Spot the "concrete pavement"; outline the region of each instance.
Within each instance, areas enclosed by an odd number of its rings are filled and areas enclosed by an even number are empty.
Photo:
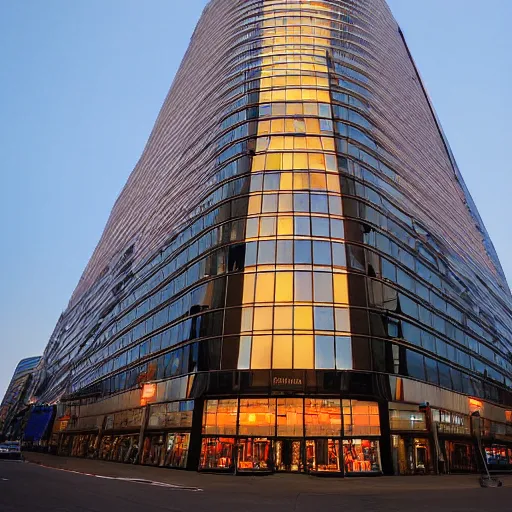
[[[512,501],[512,477],[504,477],[505,486],[498,489],[481,489],[476,476],[349,478],[342,479],[280,474],[262,477],[204,474],[70,458],[64,458],[32,453],[25,455],[31,463],[0,463],[0,512],[64,511],[75,512],[177,511],[310,512],[320,510],[324,512],[344,510],[353,512],[362,511],[399,512],[403,511],[482,512],[509,509]],[[75,472],[118,478],[157,481],[168,486],[163,487],[123,480],[116,480],[86,476]]]

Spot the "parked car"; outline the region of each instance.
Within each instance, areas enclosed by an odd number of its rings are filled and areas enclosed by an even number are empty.
[[[0,459],[17,460],[24,460],[21,452],[21,446],[19,441],[7,441],[0,444]]]

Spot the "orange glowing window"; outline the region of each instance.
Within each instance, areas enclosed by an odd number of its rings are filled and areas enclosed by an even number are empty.
[[[155,397],[156,393],[156,384],[152,383],[154,384],[144,384],[142,390],[142,398],[143,400],[147,400],[152,398]]]

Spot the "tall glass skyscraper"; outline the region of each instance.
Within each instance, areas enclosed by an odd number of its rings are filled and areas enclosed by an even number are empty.
[[[395,474],[476,470],[481,439],[489,464],[512,465],[512,298],[496,253],[461,176],[401,32],[384,0],[212,0],[206,7],[143,154],[114,207],[102,237],[44,353],[44,366],[32,394],[41,403],[58,403],[58,416],[52,441],[60,453],[191,469]]]

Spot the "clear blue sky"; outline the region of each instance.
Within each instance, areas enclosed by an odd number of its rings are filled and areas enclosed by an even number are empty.
[[[206,0],[89,0],[80,2],[65,0],[0,0],[0,163],[1,181],[0,220],[1,236],[0,267],[0,401],[17,362],[24,357],[41,354],[101,234],[113,203],[140,155]],[[461,169],[495,245],[508,278],[512,283],[512,231],[510,227],[512,176],[510,161],[506,156],[511,144],[511,81],[509,21],[512,17],[511,0],[487,0],[484,11],[480,0],[388,0],[403,30],[431,95]]]

